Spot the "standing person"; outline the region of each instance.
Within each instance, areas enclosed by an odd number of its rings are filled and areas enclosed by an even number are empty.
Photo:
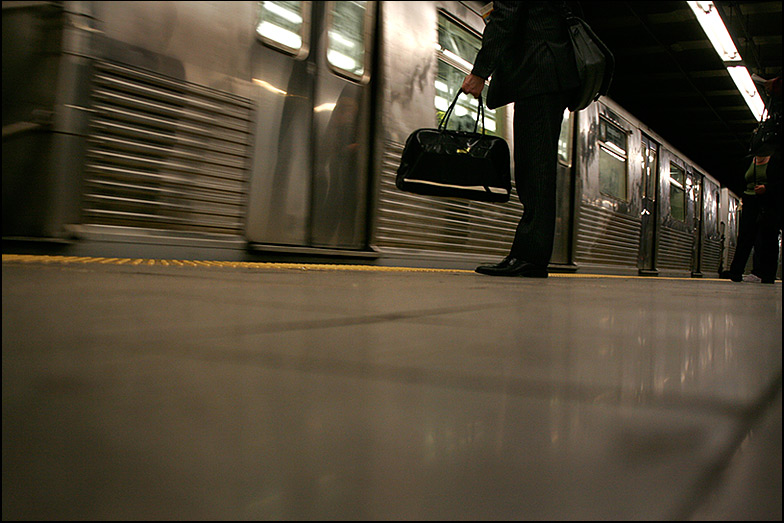
[[[477,267],[476,272],[488,275],[533,277],[546,278],[554,242],[558,140],[564,112],[579,81],[573,50],[563,12],[559,7],[563,2],[531,1],[527,2],[495,1],[483,35],[481,48],[478,53],[471,73],[466,76],[461,91],[479,97],[487,79],[492,77],[487,96],[487,107],[493,109],[514,102],[514,161],[516,186],[524,211],[508,256],[498,264]]]
[[[781,197],[782,164],[780,138],[782,129],[779,129],[778,138],[761,148],[745,175],[747,185],[743,195],[737,248],[730,269],[721,274],[721,278],[728,278],[738,282],[743,281],[743,272],[750,252],[753,246],[755,252],[754,269],[747,281],[758,281],[771,284],[775,282],[779,257],[779,234],[782,228]],[[770,96],[767,108],[771,118],[780,126],[782,117],[782,104],[781,75],[764,83],[765,89]]]
[[[780,73],[777,77],[765,83],[765,89],[770,96],[769,101],[769,113],[778,123],[778,138],[772,145],[772,151],[766,174],[767,178],[766,193],[764,200],[763,220],[760,241],[760,276],[763,283],[774,283],[778,269],[780,250],[779,235],[782,230],[782,199],[781,186],[784,167],[782,163],[781,136],[782,108],[782,79]]]
[[[776,263],[778,256],[778,217],[771,216],[772,209],[769,200],[774,198],[774,188],[769,188],[768,175],[768,167],[770,163],[771,156],[755,156],[745,174],[746,188],[743,194],[737,247],[729,270],[721,276],[737,282],[743,281],[743,273],[753,246],[758,256],[757,276],[765,283],[772,283],[775,279]],[[770,262],[771,256],[775,257],[772,267]]]

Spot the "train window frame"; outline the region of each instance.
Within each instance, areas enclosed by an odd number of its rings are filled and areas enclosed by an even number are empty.
[[[629,136],[630,132],[618,122],[603,114],[599,114],[599,132],[597,137],[597,141],[599,146],[599,165],[598,170],[600,194],[621,202],[628,203],[630,199],[629,194]],[[610,157],[623,162],[623,195],[617,194],[613,192],[608,192],[602,182],[602,153]],[[607,140],[602,139],[602,124],[611,126],[619,131],[618,134],[624,137],[625,147],[623,150],[617,145]]]
[[[685,224],[687,220],[687,197],[689,176],[686,168],[673,161],[670,162],[669,179],[669,215],[674,220]],[[682,218],[679,213],[676,217],[674,210],[678,207],[673,207],[673,187],[676,191],[676,194],[679,190],[682,197]],[[673,175],[673,168],[681,172],[683,177],[683,181],[674,180]]]
[[[329,1],[326,5],[327,12],[326,17],[326,44],[324,48],[325,61],[330,70],[337,75],[361,84],[365,84],[369,82],[371,74],[370,69],[371,65],[372,47],[372,33],[374,25],[375,15],[374,3],[370,1],[365,2],[364,26],[362,30],[363,39],[362,74],[358,74],[341,67],[333,62],[330,58],[331,43],[333,38],[331,34],[335,19],[334,15],[337,4],[346,2]]]
[[[473,68],[473,64],[463,57],[441,46],[440,35],[440,28],[444,20],[477,40],[476,53],[481,47],[482,34],[467,25],[443,8],[437,8],[436,40],[435,44],[436,60],[436,69],[435,80],[436,96],[434,103],[436,124],[440,122],[440,118],[454,98],[456,92],[450,92],[448,84],[439,89],[439,83],[443,83],[440,79],[441,63],[463,74],[469,74]],[[465,98],[459,98],[454,110],[454,116],[459,117],[465,114],[472,114],[470,125],[466,122],[461,129],[458,123],[458,130],[472,130],[476,119],[476,111],[478,111],[478,99],[469,96]],[[502,113],[497,110],[490,110],[485,107],[484,121],[486,134],[502,137],[499,121]],[[438,92],[444,92],[448,98],[439,97]],[[489,78],[484,84],[489,86]],[[450,118],[450,124],[454,122]],[[450,125],[451,129],[454,125]]]
[[[263,34],[258,31],[264,21],[262,18],[263,8],[267,1],[260,1],[255,3],[257,4],[257,11],[254,31],[256,38],[266,46],[291,56],[298,60],[304,60],[309,56],[310,52],[311,15],[312,11],[311,1],[300,1],[300,16],[302,20],[300,24],[300,35],[301,43],[299,48],[287,45],[286,43]]]

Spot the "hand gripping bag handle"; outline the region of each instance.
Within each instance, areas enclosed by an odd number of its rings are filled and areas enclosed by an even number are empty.
[[[442,118],[438,127],[439,131],[445,130],[448,123],[448,120],[451,115],[460,95],[463,94],[463,90],[459,90],[454,99]],[[483,100],[481,94],[478,99],[479,105],[477,115],[473,132],[476,133],[479,125],[480,117],[482,122],[482,134],[485,135],[485,128],[484,115],[485,117]]]

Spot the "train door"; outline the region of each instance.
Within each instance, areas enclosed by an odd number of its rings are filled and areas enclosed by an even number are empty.
[[[638,262],[638,269],[641,274],[656,274],[656,246],[658,215],[657,209],[659,176],[658,160],[659,154],[659,144],[643,133],[641,141],[642,169],[642,199],[640,248]]]
[[[502,204],[417,195],[398,190],[395,184],[396,173],[407,137],[418,128],[435,128],[457,93],[481,46],[481,35],[485,24],[470,2],[442,1],[438,2],[384,2],[381,7],[380,46],[382,53],[378,78],[384,78],[379,92],[375,166],[374,170],[378,175],[374,201],[373,247],[388,260],[399,258],[418,258],[451,265],[457,262],[471,266],[507,255],[523,210],[514,187],[510,201]],[[470,96],[460,95],[448,123],[450,129],[473,128],[479,101]],[[507,138],[511,146],[511,106],[485,111],[485,128],[487,133]]]
[[[704,217],[702,210],[704,190],[704,176],[695,170],[688,173],[687,186],[691,189],[687,195],[687,203],[689,207],[687,220],[691,222],[692,248],[692,256],[691,277],[703,277],[701,272],[703,253],[703,244],[702,240],[703,232],[705,228]]]
[[[738,232],[739,198],[726,188],[720,189],[720,224],[722,253],[721,258],[720,271],[728,269],[733,258],[737,245]]]
[[[657,268],[660,272],[666,271],[679,276],[693,273],[695,265],[695,241],[696,237],[695,226],[699,225],[695,218],[695,210],[697,206],[694,202],[699,193],[698,188],[694,186],[694,177],[682,159],[669,150],[661,150],[660,157],[661,166],[660,191],[660,204],[658,208],[660,212],[657,261]]]
[[[699,244],[699,259],[698,272],[717,275],[720,270],[722,252],[720,216],[720,205],[721,199],[719,183],[706,176],[702,175],[702,203],[698,212],[701,212]]]
[[[631,117],[623,116],[617,107],[611,107],[603,103],[596,103],[580,112],[579,143],[583,144],[579,153],[575,197],[575,262],[581,267],[591,267],[610,272],[638,272],[640,233],[640,201],[641,187],[640,164],[633,160],[639,156],[640,141]]]
[[[361,249],[366,245],[366,212],[370,119],[370,73],[375,3],[361,1],[335,2],[264,1],[258,3],[257,44],[252,53],[252,81],[257,87],[256,156],[253,161],[246,236],[250,243]]]

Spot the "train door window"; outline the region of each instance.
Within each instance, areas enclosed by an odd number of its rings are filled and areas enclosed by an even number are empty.
[[[443,13],[439,13],[438,22],[438,43],[436,47],[438,62],[438,68],[435,86],[436,90],[435,105],[437,122],[441,119],[461,87],[466,74],[470,73],[473,67],[472,63],[481,46],[481,38],[454,22]],[[478,100],[468,94],[459,98],[449,122],[449,128],[466,131],[473,131],[478,109]],[[485,110],[484,122],[487,134],[498,135],[496,110]]]
[[[328,28],[327,60],[330,65],[337,73],[355,80],[361,81],[365,75],[369,44],[369,13],[366,1],[337,1],[329,3]]]
[[[623,201],[628,201],[627,188],[627,134],[623,129],[604,118],[600,118],[599,139],[600,144],[599,167],[600,189],[601,193]]]
[[[641,150],[643,157],[643,165],[644,173],[643,190],[644,192],[643,197],[653,202],[657,200],[657,182],[658,164],[657,160],[658,154],[658,144],[643,134],[641,145]]]
[[[673,219],[684,222],[686,221],[686,171],[672,162],[670,170],[670,214]]]
[[[714,224],[718,223],[719,210],[718,203],[718,194],[707,190],[710,187],[706,187],[704,194],[705,202],[704,208],[705,220],[707,224]]]
[[[715,219],[718,223],[720,215],[720,200],[721,199],[719,190],[717,191],[714,196],[714,205],[715,203],[714,210]]]
[[[256,32],[259,39],[269,46],[301,59],[307,56],[309,50],[308,45],[308,37],[310,29],[310,2],[296,1],[263,1],[258,3],[258,19],[256,27]]]
[[[733,234],[737,234],[738,218],[738,201],[730,196],[729,200],[727,222],[728,220],[728,228]]]

